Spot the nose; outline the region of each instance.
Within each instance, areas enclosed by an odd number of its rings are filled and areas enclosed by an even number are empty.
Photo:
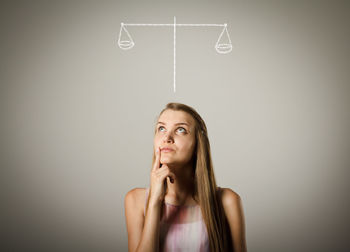
[[[171,134],[171,132],[170,134],[169,132],[165,134],[164,137],[163,141],[169,143],[169,142],[173,142],[173,138]]]

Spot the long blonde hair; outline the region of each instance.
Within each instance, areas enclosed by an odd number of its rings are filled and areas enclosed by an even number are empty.
[[[231,251],[231,247],[232,243],[230,239],[230,233],[220,197],[220,191],[218,191],[214,174],[207,128],[201,116],[191,107],[187,105],[179,103],[168,103],[164,109],[160,113],[158,117],[166,110],[183,111],[192,116],[195,122],[195,132],[196,144],[192,160],[194,169],[194,181],[195,187],[193,196],[200,206],[204,222],[205,222],[208,234],[210,247],[210,251],[221,252]],[[152,168],[155,161],[155,153],[153,153],[152,164]],[[146,212],[147,212],[149,201],[149,196],[146,205]]]

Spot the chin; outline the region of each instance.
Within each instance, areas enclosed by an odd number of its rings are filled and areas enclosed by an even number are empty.
[[[176,161],[178,160],[168,159],[163,159],[165,160],[160,163],[165,164],[172,166],[172,165],[175,166],[182,166],[183,163],[181,162]]]
[[[174,160],[173,158],[164,158],[163,160],[162,158],[160,163],[168,164],[171,165],[177,165],[179,164],[178,160]]]
[[[173,163],[173,160],[170,158],[162,158],[160,161],[160,163],[164,163],[169,164]]]

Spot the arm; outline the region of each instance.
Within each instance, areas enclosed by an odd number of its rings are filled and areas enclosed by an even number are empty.
[[[235,252],[247,252],[245,233],[245,223],[243,210],[242,203],[240,196],[235,192],[228,188],[225,188],[223,192],[222,198],[225,214],[227,218],[231,232],[233,245]]]
[[[128,252],[148,251],[153,252],[158,251],[159,241],[160,206],[160,203],[156,202],[150,200],[148,210],[145,217],[143,215],[143,206],[138,205],[137,194],[145,192],[142,190],[138,192],[139,189],[133,189],[126,194],[124,202],[125,206],[125,213],[128,236]]]

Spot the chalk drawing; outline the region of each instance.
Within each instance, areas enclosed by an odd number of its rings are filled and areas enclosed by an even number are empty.
[[[193,27],[224,27],[214,47],[217,52],[221,54],[226,54],[232,51],[232,45],[230,37],[227,28],[227,24],[182,24],[176,23],[176,17],[174,17],[174,23],[170,24],[153,24],[121,23],[120,31],[118,38],[118,45],[121,49],[126,50],[133,48],[135,44],[130,34],[126,28],[128,26],[142,26],[165,27],[173,27],[174,32],[173,33],[174,38],[173,43],[173,53],[174,57],[173,66],[173,82],[174,92],[176,92],[176,27],[192,26]]]

